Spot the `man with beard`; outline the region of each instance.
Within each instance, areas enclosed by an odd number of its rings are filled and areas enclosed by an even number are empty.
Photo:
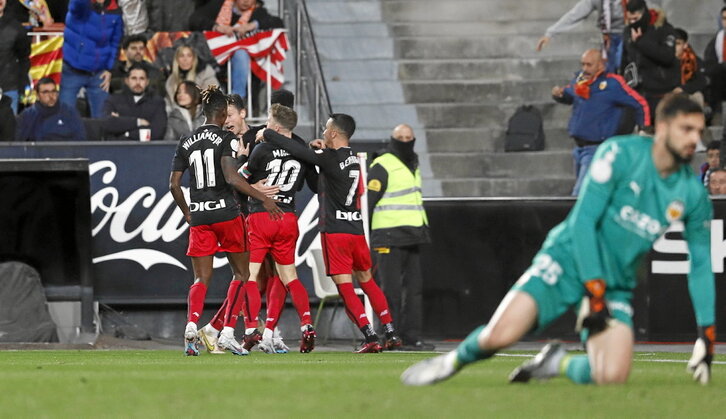
[[[589,49],[583,53],[581,60],[581,71],[577,73],[570,83],[564,87],[558,86],[553,87],[552,92],[553,99],[559,103],[573,105],[572,115],[568,125],[568,131],[577,146],[573,150],[573,156],[576,180],[572,195],[577,197],[583,181],[597,148],[604,140],[618,134],[623,107],[631,108],[635,115],[637,124],[642,127],[650,126],[650,114],[646,100],[626,84],[621,76],[605,72],[605,66],[600,51],[596,49]]]
[[[123,82],[128,74],[130,68],[134,63],[138,63],[146,68],[151,89],[156,93],[162,95],[165,91],[165,79],[161,71],[151,63],[144,60],[146,49],[146,39],[144,35],[138,34],[128,36],[123,40],[122,47],[126,60],[122,61],[117,61],[116,65],[111,71],[110,93],[115,93],[122,90],[123,86]]]
[[[124,81],[125,85],[122,92],[110,96],[105,103],[103,108],[104,122],[104,128],[107,140],[163,140],[167,124],[167,118],[164,101],[161,97],[147,89],[149,81],[146,67],[139,63],[134,63],[130,68]],[[143,138],[143,130],[150,130],[149,138]]]
[[[415,137],[410,125],[402,124],[394,127],[388,148],[372,161],[368,177],[368,203],[371,231],[371,247],[373,251],[374,269],[387,297],[392,316],[398,320],[401,340],[390,340],[388,350],[434,350],[434,346],[421,341],[423,311],[422,304],[423,287],[420,260],[420,245],[430,242],[428,222],[423,205],[418,157],[414,151]]]
[[[456,349],[446,354],[417,363],[405,371],[401,378],[404,384],[417,386],[432,384],[449,378],[468,364],[489,358],[502,349],[513,344],[532,329],[542,330],[572,307],[581,306],[577,324],[587,348],[587,355],[569,355],[559,343],[548,344],[538,355],[513,371],[509,378],[511,382],[528,382],[531,378],[544,379],[565,375],[575,383],[615,384],[627,381],[631,367],[634,337],[631,300],[637,279],[636,272],[642,259],[672,222],[683,223],[691,261],[688,285],[699,333],[688,367],[694,379],[704,384],[709,382],[715,332],[715,286],[711,263],[710,225],[713,209],[705,189],[689,165],[706,125],[702,108],[685,94],[671,94],[661,101],[656,112],[655,137],[626,136],[610,139],[600,146],[584,183],[582,193],[565,221],[552,229],[532,264],[501,302],[488,324],[475,329]]]
[[[35,87],[38,99],[33,106],[24,110],[19,116],[15,136],[17,141],[65,141],[86,140],[86,135],[83,123],[76,109],[59,101],[59,92],[55,82],[52,78],[44,77],[39,80]]]

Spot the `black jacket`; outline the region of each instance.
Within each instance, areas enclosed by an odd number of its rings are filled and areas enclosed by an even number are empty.
[[[138,102],[134,103],[134,95],[125,85],[122,92],[110,95],[104,104],[103,113],[103,125],[106,140],[139,140],[139,129],[151,128],[151,140],[163,140],[167,125],[167,118],[164,101],[162,97],[152,92],[144,95]],[[138,127],[138,121],[139,117],[149,121],[150,127]],[[112,112],[117,114],[120,116],[112,116]]]
[[[640,82],[636,89],[639,92],[646,94],[664,94],[671,91],[680,85],[680,62],[675,55],[675,35],[674,28],[666,20],[664,12],[660,12],[654,23],[650,23],[651,14],[645,13],[641,20],[633,25],[626,26],[624,33],[624,47],[622,63],[623,68],[633,61],[637,66]],[[631,30],[634,26],[642,28],[642,35],[634,43],[631,38]]]
[[[215,25],[215,21],[225,0],[210,0],[205,3],[197,7],[189,20],[189,26],[192,31],[210,31]],[[270,15],[264,5],[263,1],[258,0],[257,5],[251,16],[250,21],[257,21],[259,30],[285,27],[282,21],[279,17]],[[233,13],[232,20],[232,26],[239,19],[239,15]]]
[[[4,91],[17,90],[23,88],[27,81],[27,77],[30,67],[29,55],[31,51],[29,38],[26,30],[22,27],[20,23],[9,16],[4,15],[0,17],[0,86]]]
[[[722,63],[718,63],[718,57],[715,49],[716,37],[713,37],[708,44],[704,52],[703,57],[703,64],[705,68],[706,74],[709,78],[720,77],[726,70],[726,60]]]
[[[7,96],[3,95],[0,99],[0,141],[13,141],[15,136],[16,124],[16,118],[11,107],[12,100]]]

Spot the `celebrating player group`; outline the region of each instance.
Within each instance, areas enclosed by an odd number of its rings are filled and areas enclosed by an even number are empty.
[[[236,113],[235,98],[226,96],[213,85],[203,92],[203,111],[207,121],[191,134],[180,139],[172,164],[169,189],[190,227],[187,255],[191,257],[195,279],[189,291],[184,353],[189,356],[199,355],[198,343],[202,342],[210,353],[230,353],[246,356],[254,346],[269,354],[286,352],[287,348],[275,332],[286,293],[268,293],[266,323],[262,334],[257,329],[262,300],[257,283],[271,275],[264,269],[266,256],[271,255],[279,279],[289,294],[300,319],[301,335],[300,352],[307,353],[314,349],[316,334],[312,324],[307,292],[298,279],[295,267],[295,246],[299,235],[295,206],[295,195],[306,182],[318,195],[320,203],[319,221],[326,271],[336,284],[350,318],[360,329],[366,340],[357,353],[373,353],[400,346],[386,298],[371,275],[371,256],[364,237],[360,200],[363,191],[359,160],[349,148],[349,141],[355,130],[355,121],[347,114],[332,114],[328,122],[322,139],[310,143],[316,150],[309,148],[293,131],[297,123],[297,115],[291,107],[275,104],[271,107],[266,127],[258,128],[256,140],[262,144],[240,141],[249,127],[229,121],[228,114]],[[207,288],[212,276],[213,258],[217,252],[226,252],[233,275],[225,301],[211,322],[200,329],[197,325],[203,311]],[[380,342],[353,287],[354,278],[369,298],[385,332],[385,339]],[[245,334],[241,345],[233,335],[239,315],[245,316]],[[188,168],[190,173],[189,204],[181,187],[182,175]],[[240,213],[241,208],[248,208],[248,216]],[[239,128],[233,133],[222,127]],[[246,201],[241,207],[238,199]]]

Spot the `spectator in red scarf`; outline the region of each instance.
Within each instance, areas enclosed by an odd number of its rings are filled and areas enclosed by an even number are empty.
[[[552,89],[553,100],[573,106],[572,115],[568,125],[568,132],[576,144],[573,153],[576,181],[572,195],[577,196],[592,159],[599,144],[610,137],[617,135],[623,107],[632,108],[635,112],[637,124],[641,127],[650,126],[649,109],[646,100],[627,85],[622,77],[605,71],[605,66],[600,49],[589,49],[583,53],[581,60],[581,70],[566,87],[556,86]]]
[[[680,28],[675,28],[675,49],[676,57],[680,60],[681,68],[681,76],[680,85],[673,90],[674,93],[686,93],[703,108],[704,106],[704,92],[707,86],[707,79],[705,75],[705,68],[702,61],[688,43],[688,33],[684,30]]]

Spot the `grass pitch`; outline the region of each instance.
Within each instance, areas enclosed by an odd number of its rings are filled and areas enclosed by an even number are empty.
[[[0,405],[3,417],[222,417],[295,418],[384,417],[388,418],[457,417],[724,417],[723,403],[726,386],[726,368],[719,361],[713,368],[714,381],[708,388],[695,384],[685,370],[686,354],[653,353],[636,355],[628,385],[604,387],[577,386],[562,378],[523,385],[509,385],[506,379],[510,371],[525,359],[522,353],[509,353],[467,368],[451,380],[431,387],[413,388],[401,386],[398,379],[401,372],[414,362],[434,355],[430,353],[390,353],[361,355],[337,352],[315,352],[308,354],[267,355],[256,352],[246,357],[236,357],[228,354],[217,356],[184,357],[180,351],[0,351]]]

